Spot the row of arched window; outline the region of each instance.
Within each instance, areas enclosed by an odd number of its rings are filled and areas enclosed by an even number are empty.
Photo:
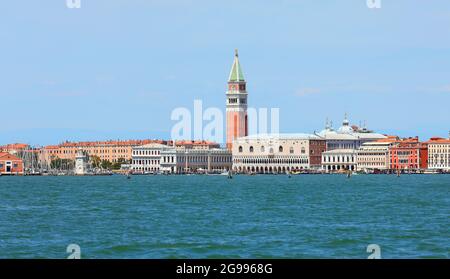
[[[258,159],[254,158],[250,159],[244,158],[234,159],[234,163],[239,164],[237,163],[246,164],[308,164],[309,160],[308,159],[288,158],[280,159],[276,158],[272,158]]]
[[[278,151],[280,153],[282,153],[284,150],[283,146],[279,146]],[[254,147],[252,146],[249,147],[249,152],[252,153],[254,152]],[[239,146],[238,150],[240,154],[241,153],[243,152],[243,147],[241,146]],[[290,146],[289,151],[292,155],[294,152],[294,148]],[[265,152],[265,146],[261,146],[260,148],[260,152]],[[301,148],[301,152],[303,155],[306,151],[304,147]],[[274,152],[273,148],[270,148],[269,151],[269,153],[274,153]]]

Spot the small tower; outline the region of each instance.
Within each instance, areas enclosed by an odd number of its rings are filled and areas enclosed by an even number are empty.
[[[228,89],[226,93],[226,144],[227,148],[231,150],[233,140],[237,138],[247,136],[248,134],[247,98],[246,83],[239,60],[238,51],[236,48],[233,65],[228,80]]]
[[[87,166],[88,158],[83,151],[84,150],[79,149],[76,155],[75,164],[75,175],[83,175],[87,174]]]
[[[343,122],[343,126],[348,126],[349,124],[348,115],[349,114],[345,113]]]

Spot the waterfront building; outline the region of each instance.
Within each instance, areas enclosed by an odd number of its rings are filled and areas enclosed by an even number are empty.
[[[389,148],[397,142],[399,141],[399,138],[395,136],[390,136],[385,139],[375,140],[377,141],[363,143],[361,147],[357,150],[357,171],[373,172],[382,171],[386,171],[390,168],[389,153]]]
[[[426,143],[419,142],[419,137],[413,138],[407,138],[395,143],[394,145],[389,148],[390,170],[405,170],[412,171],[423,170],[428,168],[428,148]]]
[[[183,152],[187,149],[183,150],[174,148],[170,148],[164,150],[161,155],[160,166],[161,171],[162,173],[173,174],[181,173],[182,171],[186,166],[181,166],[177,159],[180,156],[176,156],[181,152]]]
[[[232,166],[232,154],[230,150],[217,148],[207,149],[180,149],[173,148],[169,149],[166,149],[161,152],[161,172],[170,174],[175,173],[179,174],[184,173],[219,173],[231,170]]]
[[[228,81],[228,89],[226,93],[226,146],[230,151],[232,148],[233,141],[237,138],[243,137],[248,135],[248,127],[247,104],[247,98],[246,83],[240,63],[237,50],[236,49],[234,60]]]
[[[140,146],[133,147],[132,156],[131,168],[134,173],[158,173],[160,170],[161,151],[165,149],[169,149],[169,146],[157,143],[152,143]]]
[[[306,134],[260,134],[256,135],[243,137],[234,140],[232,148],[233,160],[233,171],[243,173],[282,173],[320,168],[321,158],[321,154],[326,150],[326,144],[325,140],[316,135]]]
[[[334,149],[332,150],[326,151],[322,153],[322,169],[326,172],[333,172],[352,171],[356,171],[356,162],[357,150],[353,149]]]
[[[220,149],[217,143],[205,141],[177,141],[175,142],[168,142],[172,145],[167,145],[154,143],[136,147],[133,148],[131,168],[134,173],[179,173],[202,172],[216,172],[231,169],[232,160],[231,159],[231,151]]]
[[[159,140],[129,140],[125,141],[105,141],[83,142],[65,142],[58,145],[46,146],[40,150],[40,159],[49,162],[53,159],[59,158],[60,159],[64,159],[75,160],[78,150],[82,149],[87,155],[91,157],[95,156],[100,158],[100,160],[105,160],[111,162],[118,162],[119,159],[124,159],[127,161],[131,160],[133,147],[139,146],[152,143],[167,143],[167,141]]]
[[[13,143],[15,144],[8,144],[1,146],[0,147],[0,152],[11,153],[9,154],[16,155],[24,151],[29,150],[32,148],[27,144],[17,143]]]
[[[52,145],[43,147],[40,151],[40,158],[42,161],[51,162],[51,160],[56,158],[63,159],[75,160],[78,150],[81,149],[90,157],[97,157],[101,160],[105,160],[114,163],[119,161],[119,159],[123,159],[126,161],[131,161],[133,154],[133,148],[152,143],[173,145],[173,141],[161,140],[151,140],[148,139],[144,140],[109,141],[77,142],[65,142],[58,145]],[[187,141],[176,141],[174,146],[181,148],[205,149],[216,148],[220,147],[220,145],[216,143],[205,141]]]
[[[448,139],[434,137],[429,140],[426,143],[428,147],[428,168],[434,170],[439,170],[450,171],[450,138]]]
[[[6,152],[0,152],[0,175],[23,175],[24,173],[24,165],[23,160],[18,157]]]
[[[316,135],[325,140],[326,140],[326,151],[322,155],[322,170],[328,172],[338,172],[348,170],[355,171],[357,162],[356,159],[358,149],[365,143],[388,138],[385,135],[379,134],[365,128],[361,128],[355,125],[351,126],[346,114],[342,124],[343,125],[336,130],[334,130],[332,123],[327,121],[326,124],[325,129],[318,133]]]

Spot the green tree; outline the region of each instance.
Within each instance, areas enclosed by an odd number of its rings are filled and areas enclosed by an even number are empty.
[[[101,167],[104,169],[111,170],[112,168],[112,163],[110,161],[106,160],[102,160],[101,163]]]
[[[129,162],[129,160],[127,160],[124,158],[119,158],[117,161],[112,164],[112,169],[114,170],[118,170],[120,169],[122,164],[128,164]]]
[[[101,164],[102,161],[99,156],[95,155],[91,155],[93,156],[90,156],[90,160],[93,167],[95,168],[99,168]]]

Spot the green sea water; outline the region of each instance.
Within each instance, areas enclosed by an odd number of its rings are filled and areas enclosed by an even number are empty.
[[[222,176],[133,176],[131,180],[123,176],[89,177],[0,177],[0,258],[68,258],[66,249],[69,244],[79,244],[82,258],[367,258],[370,254],[365,250],[370,243],[380,245],[382,258],[449,258],[450,244],[450,175],[358,175],[349,179],[342,175],[303,175],[288,177],[284,175],[236,176],[232,179]]]

